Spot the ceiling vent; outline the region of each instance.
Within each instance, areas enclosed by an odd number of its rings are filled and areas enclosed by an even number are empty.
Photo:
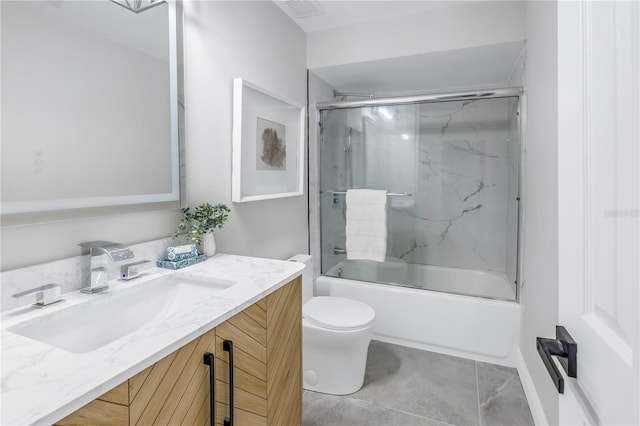
[[[297,18],[304,18],[324,14],[325,12],[318,0],[288,0],[283,2],[282,2],[289,9],[294,13]]]

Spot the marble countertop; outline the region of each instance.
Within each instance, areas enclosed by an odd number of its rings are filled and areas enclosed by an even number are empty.
[[[6,331],[13,325],[93,300],[123,291],[176,271],[155,268],[145,271],[142,277],[129,281],[114,280],[107,291],[91,295],[78,292],[63,294],[65,302],[40,309],[25,306],[2,314],[1,349],[1,412],[0,423],[8,425],[53,424],[161,359],[282,286],[300,274],[305,265],[294,262],[220,254],[204,262],[177,271],[182,277],[203,278],[211,277],[238,282],[231,287],[207,297],[178,315],[162,316],[137,330],[96,350],[84,353],[73,353]]]

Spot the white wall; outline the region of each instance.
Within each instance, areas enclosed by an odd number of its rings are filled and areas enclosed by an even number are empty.
[[[558,120],[557,101],[558,97],[557,78],[557,2],[526,2],[527,53],[525,79],[527,105],[524,172],[524,260],[522,280],[521,303],[523,311],[521,351],[546,417],[550,424],[558,423],[558,394],[536,350],[535,340],[537,336],[553,338],[558,318]]]
[[[307,35],[307,65],[309,69],[344,64],[413,55],[515,41],[524,39],[524,2],[514,1],[485,1],[439,9],[406,17],[393,17],[385,20],[358,24],[346,27],[312,32]]]
[[[230,253],[282,259],[298,252],[307,252],[307,195],[299,197],[231,204],[231,141],[233,78],[241,77],[268,90],[306,105],[306,35],[273,2],[253,1],[242,2],[228,1],[189,1],[184,3],[185,15],[185,78],[187,190],[188,205],[195,205],[205,202],[225,202],[232,210],[229,223],[221,230],[215,232],[219,250]]]

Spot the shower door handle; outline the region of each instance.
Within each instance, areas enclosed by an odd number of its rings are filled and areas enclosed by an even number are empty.
[[[569,377],[577,378],[577,344],[565,328],[561,326],[556,326],[556,339],[551,339],[536,337],[536,346],[539,354],[559,393],[564,394],[564,379],[561,373],[553,362],[552,355],[559,356],[561,364]]]

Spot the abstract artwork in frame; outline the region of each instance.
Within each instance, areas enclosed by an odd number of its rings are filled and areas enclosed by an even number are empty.
[[[286,125],[257,117],[256,158],[256,166],[257,170],[286,170]]]

